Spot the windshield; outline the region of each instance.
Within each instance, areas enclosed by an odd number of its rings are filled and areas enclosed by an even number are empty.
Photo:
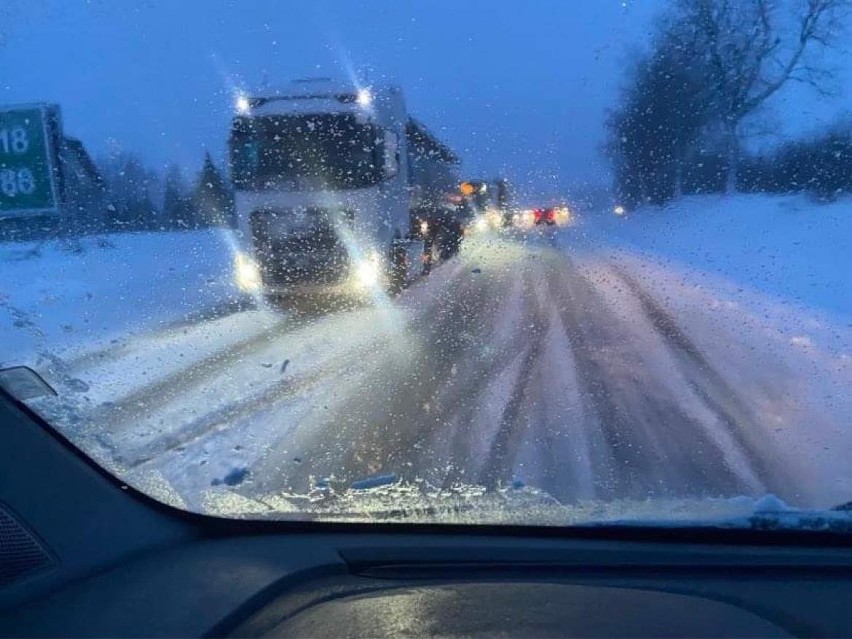
[[[847,0],[582,0],[544,3],[474,2],[462,16],[456,2],[314,2],[149,0],[129,8],[98,1],[0,2],[0,385],[125,484],[181,509],[227,518],[570,526],[635,523],[653,527],[678,525],[849,530],[852,501],[852,11]]]
[[[233,123],[230,142],[231,163],[234,184],[237,189],[273,189],[296,190],[345,189],[370,187],[381,179],[383,141],[378,127],[358,122],[354,115],[328,115],[272,116],[253,118],[236,118]]]

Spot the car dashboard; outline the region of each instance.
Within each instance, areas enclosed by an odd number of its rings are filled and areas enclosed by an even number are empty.
[[[615,636],[812,637],[852,635],[852,549],[848,537],[763,531],[597,527],[569,529],[504,527],[342,524],[221,520],[178,511],[133,490],[100,469],[23,406],[3,396],[0,405],[0,637],[184,637]]]

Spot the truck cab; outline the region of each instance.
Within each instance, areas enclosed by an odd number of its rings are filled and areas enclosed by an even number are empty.
[[[319,291],[359,295],[376,288],[400,288],[409,270],[407,261],[412,238],[412,193],[428,190],[424,185],[414,189],[411,180],[419,174],[412,160],[411,126],[401,89],[394,86],[356,87],[321,78],[295,81],[278,90],[269,90],[260,95],[238,95],[229,144],[240,245],[236,266],[237,281],[243,289],[260,288],[267,294]]]

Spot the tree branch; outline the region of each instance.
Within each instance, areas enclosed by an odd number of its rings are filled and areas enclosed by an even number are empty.
[[[831,40],[831,33],[819,30],[824,20],[829,20],[833,11],[848,4],[848,0],[808,0],[807,12],[801,17],[796,46],[786,64],[783,65],[780,74],[773,80],[767,82],[767,86],[761,91],[745,102],[742,109],[742,115],[749,113],[779,90],[791,77],[798,66],[804,54],[815,42],[824,46],[828,46]]]

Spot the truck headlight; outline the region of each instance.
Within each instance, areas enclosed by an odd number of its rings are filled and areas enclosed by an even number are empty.
[[[251,104],[247,96],[241,94],[236,97],[235,104],[235,108],[238,114],[243,115],[248,115],[251,110]]]
[[[239,252],[235,254],[234,263],[234,274],[236,283],[239,289],[245,293],[253,293],[258,291],[262,285],[262,280],[258,264],[249,256],[243,253]]]
[[[356,98],[357,104],[362,107],[371,107],[373,100],[373,96],[371,91],[367,88],[362,88],[357,91]]]
[[[359,260],[355,263],[354,271],[355,281],[361,287],[367,288],[376,286],[379,282],[381,274],[381,260],[376,252],[363,259]]]

